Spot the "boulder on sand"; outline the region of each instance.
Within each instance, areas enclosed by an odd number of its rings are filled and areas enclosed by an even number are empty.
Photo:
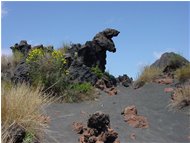
[[[87,122],[87,127],[84,127],[81,123],[77,124],[75,123],[80,130],[80,132],[77,131],[79,130],[76,130],[78,134],[82,134],[81,135],[79,139],[79,143],[120,143],[120,141],[118,139],[118,133],[113,130],[110,126],[110,122],[109,115],[105,114],[100,111],[99,111],[97,112],[96,112],[90,116]],[[81,132],[81,127],[83,128]],[[73,127],[76,128],[76,126]]]

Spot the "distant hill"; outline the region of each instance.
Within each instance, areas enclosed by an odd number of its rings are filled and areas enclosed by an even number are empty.
[[[174,70],[183,66],[190,63],[189,62],[189,61],[182,56],[173,52],[167,52],[163,54],[161,54],[163,55],[150,66],[153,67],[157,67],[163,69],[163,70],[167,68],[168,67],[172,68]]]

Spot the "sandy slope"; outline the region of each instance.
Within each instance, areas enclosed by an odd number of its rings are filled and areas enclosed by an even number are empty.
[[[119,138],[122,143],[182,143],[186,143],[190,142],[188,138],[190,135],[190,117],[186,113],[189,112],[190,112],[189,108],[184,111],[187,112],[177,112],[169,111],[167,107],[169,101],[170,95],[169,93],[164,93],[165,85],[161,85],[150,83],[139,89],[135,90],[131,88],[126,88],[118,85],[119,94],[111,97],[102,92],[99,100],[97,101],[69,104],[54,104],[50,106],[46,109],[47,114],[51,117],[50,127],[49,130],[45,136],[44,143],[52,143],[56,142],[61,143],[77,143],[79,135],[75,134],[77,133],[72,130],[72,123],[75,121],[83,121],[85,124],[89,114],[93,113],[96,111],[102,111],[110,115],[111,123],[111,127],[116,130],[119,134]],[[123,121],[123,116],[121,115],[121,111],[124,107],[130,105],[136,105],[138,112],[138,114],[147,117],[149,124],[149,128],[145,129],[134,128],[129,126],[126,122]],[[136,140],[132,140],[130,137],[131,132],[136,134]]]

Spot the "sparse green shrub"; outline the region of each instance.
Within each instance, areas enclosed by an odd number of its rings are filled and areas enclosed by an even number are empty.
[[[66,89],[63,94],[62,96],[62,100],[66,102],[78,102],[88,100],[92,100],[96,98],[97,97],[96,95],[95,88],[89,83],[72,83],[74,84],[69,84],[66,88]]]
[[[32,133],[28,132],[26,132],[25,139],[24,137],[23,143],[32,143],[32,142],[35,137],[36,136]]]
[[[139,85],[140,83],[140,87],[141,86],[148,82],[151,82],[156,78],[161,75],[162,75],[162,70],[156,67],[145,66],[137,79],[135,83],[135,85]]]
[[[103,75],[103,73],[98,66],[97,64],[96,66],[91,68],[91,71],[99,78],[101,78]]]
[[[29,75],[31,77],[33,85],[36,86],[41,83],[44,87],[46,91],[50,91],[57,95],[58,95],[63,91],[65,87],[64,84],[66,84],[66,76],[68,73],[65,66],[66,66],[66,61],[63,54],[59,51],[53,50],[53,52],[46,52],[42,49],[33,49],[35,50],[31,50],[26,60],[27,64],[30,66],[30,70]]]
[[[186,65],[181,68],[180,68],[175,71],[175,76],[179,81],[183,82],[189,79],[190,79],[190,64],[188,64]]]
[[[72,85],[72,88],[75,90],[79,91],[81,93],[86,93],[90,91],[91,89],[92,91],[92,85],[89,83],[84,83],[78,84],[80,83],[76,83]]]

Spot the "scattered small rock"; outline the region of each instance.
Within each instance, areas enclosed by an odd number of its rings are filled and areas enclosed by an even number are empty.
[[[108,95],[112,96],[117,94],[117,89],[114,87],[110,88],[109,88],[104,91],[107,93],[108,93]]]
[[[82,115],[85,115],[87,113],[84,111],[80,111],[81,116]]]
[[[173,92],[175,90],[172,88],[166,88],[165,87],[164,92],[169,93]]]
[[[136,136],[135,133],[131,133],[130,136],[130,137],[132,140],[136,140]]]
[[[101,89],[101,90],[106,92],[107,94],[108,92],[108,95],[112,96],[117,94],[117,90],[115,86],[109,87],[108,88],[104,80],[103,79],[99,79],[96,83],[95,87]]]
[[[165,77],[167,78],[163,78],[155,79],[154,82],[161,84],[172,84],[173,83],[173,79],[169,77]]]
[[[138,115],[137,112],[137,110],[135,106],[133,105],[131,106],[129,106],[124,109],[124,110],[120,113],[124,115],[124,121],[126,122],[131,126],[137,128],[147,128],[149,127],[148,122],[146,117]]]

